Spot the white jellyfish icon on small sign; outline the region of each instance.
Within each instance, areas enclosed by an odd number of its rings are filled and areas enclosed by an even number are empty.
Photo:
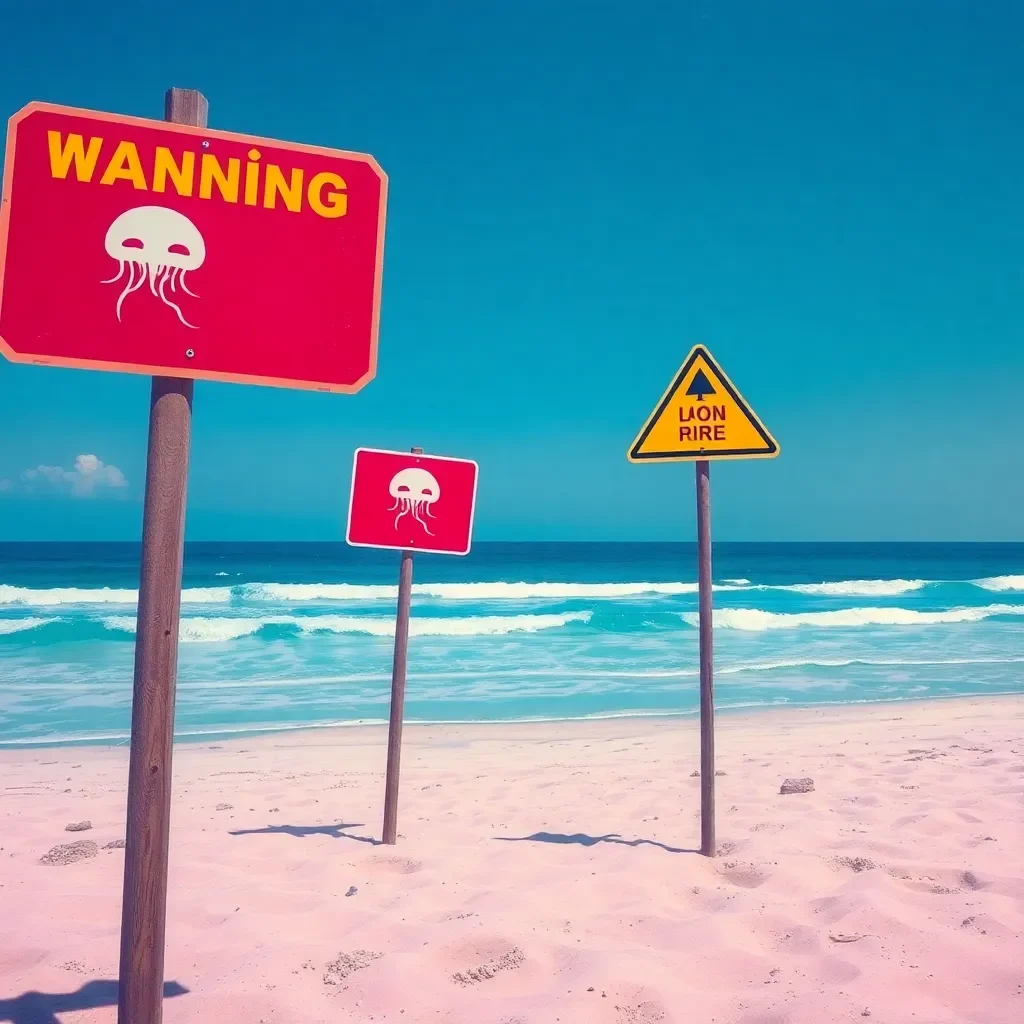
[[[392,479],[389,485],[389,492],[395,503],[389,511],[398,513],[395,518],[394,527],[397,531],[399,523],[404,516],[411,515],[423,528],[428,535],[433,536],[423,516],[436,519],[430,509],[440,496],[440,487],[434,476],[426,470],[418,467],[411,467],[399,471]]]
[[[107,254],[119,262],[119,271],[115,276],[100,283],[113,283],[122,279],[127,269],[127,281],[117,301],[116,314],[120,322],[122,304],[128,295],[138,290],[148,280],[150,292],[175,311],[180,321],[187,327],[194,328],[185,318],[179,305],[166,294],[167,287],[173,294],[179,285],[182,291],[194,298],[199,298],[185,284],[185,272],[198,269],[204,262],[206,253],[204,239],[190,219],[175,210],[159,206],[143,206],[131,209],[118,216],[109,227],[104,241]]]

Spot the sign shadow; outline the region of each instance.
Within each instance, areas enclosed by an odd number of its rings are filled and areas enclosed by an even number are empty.
[[[61,1014],[110,1006],[116,1006],[118,1002],[119,986],[116,980],[103,979],[86,982],[76,991],[64,993],[49,993],[29,991],[10,999],[0,999],[0,1021],[12,1024],[61,1024],[56,1014]],[[190,991],[175,981],[164,983],[163,995],[165,999],[186,994]]]
[[[553,833],[541,831],[525,837],[492,837],[495,841],[516,842],[536,842],[560,845],[577,845],[588,847],[603,843],[617,844],[632,847],[653,846],[673,854],[695,854],[700,851],[694,849],[673,847],[654,840],[644,839],[625,840],[618,834],[613,833],[597,836],[581,833],[569,834]]]
[[[345,830],[365,827],[360,823],[348,824],[341,822],[334,825],[303,826],[289,825],[275,825],[257,829],[243,829],[230,831],[229,835],[235,836],[254,835],[269,835],[278,834],[301,838],[314,835],[325,835],[334,838],[347,839],[372,845],[381,845],[380,841],[372,837],[350,834]]]

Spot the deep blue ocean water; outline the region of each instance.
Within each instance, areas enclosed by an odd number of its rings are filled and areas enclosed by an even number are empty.
[[[694,713],[697,705],[696,555],[693,544],[550,544],[478,544],[467,558],[417,555],[406,711],[408,721],[484,721]],[[716,699],[719,709],[1024,692],[1024,544],[722,544],[714,546]],[[387,720],[398,556],[335,544],[189,544],[185,561],[176,721],[178,738]],[[139,547],[129,544],[0,544],[0,745],[125,740],[129,731]]]

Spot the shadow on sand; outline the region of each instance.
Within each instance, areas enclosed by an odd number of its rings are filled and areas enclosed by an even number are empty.
[[[645,839],[624,840],[619,834],[608,834],[600,836],[593,836],[581,833],[567,834],[544,832],[538,832],[524,837],[493,837],[496,841],[515,842],[536,842],[560,845],[577,845],[589,847],[602,843],[616,844],[632,847],[653,846],[672,854],[699,853],[697,849],[687,849],[672,847],[656,841]]]
[[[371,837],[350,834],[345,830],[364,827],[361,823],[349,824],[342,822],[335,825],[309,826],[280,825],[270,826],[259,829],[249,829],[230,831],[231,836],[280,834],[300,838],[315,835],[325,835],[334,838],[347,839],[375,846],[382,845],[381,841]]]
[[[0,1021],[12,1024],[61,1024],[56,1014],[118,1005],[118,982],[114,980],[94,980],[86,983],[72,993],[48,993],[29,991],[12,999],[0,999]],[[189,990],[176,982],[164,982],[164,999],[187,994]]]

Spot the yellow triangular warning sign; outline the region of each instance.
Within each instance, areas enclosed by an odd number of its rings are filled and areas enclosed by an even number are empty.
[[[692,349],[682,367],[650,416],[629,450],[628,459],[634,462],[708,460],[776,457],[780,447],[706,349],[699,345]]]

